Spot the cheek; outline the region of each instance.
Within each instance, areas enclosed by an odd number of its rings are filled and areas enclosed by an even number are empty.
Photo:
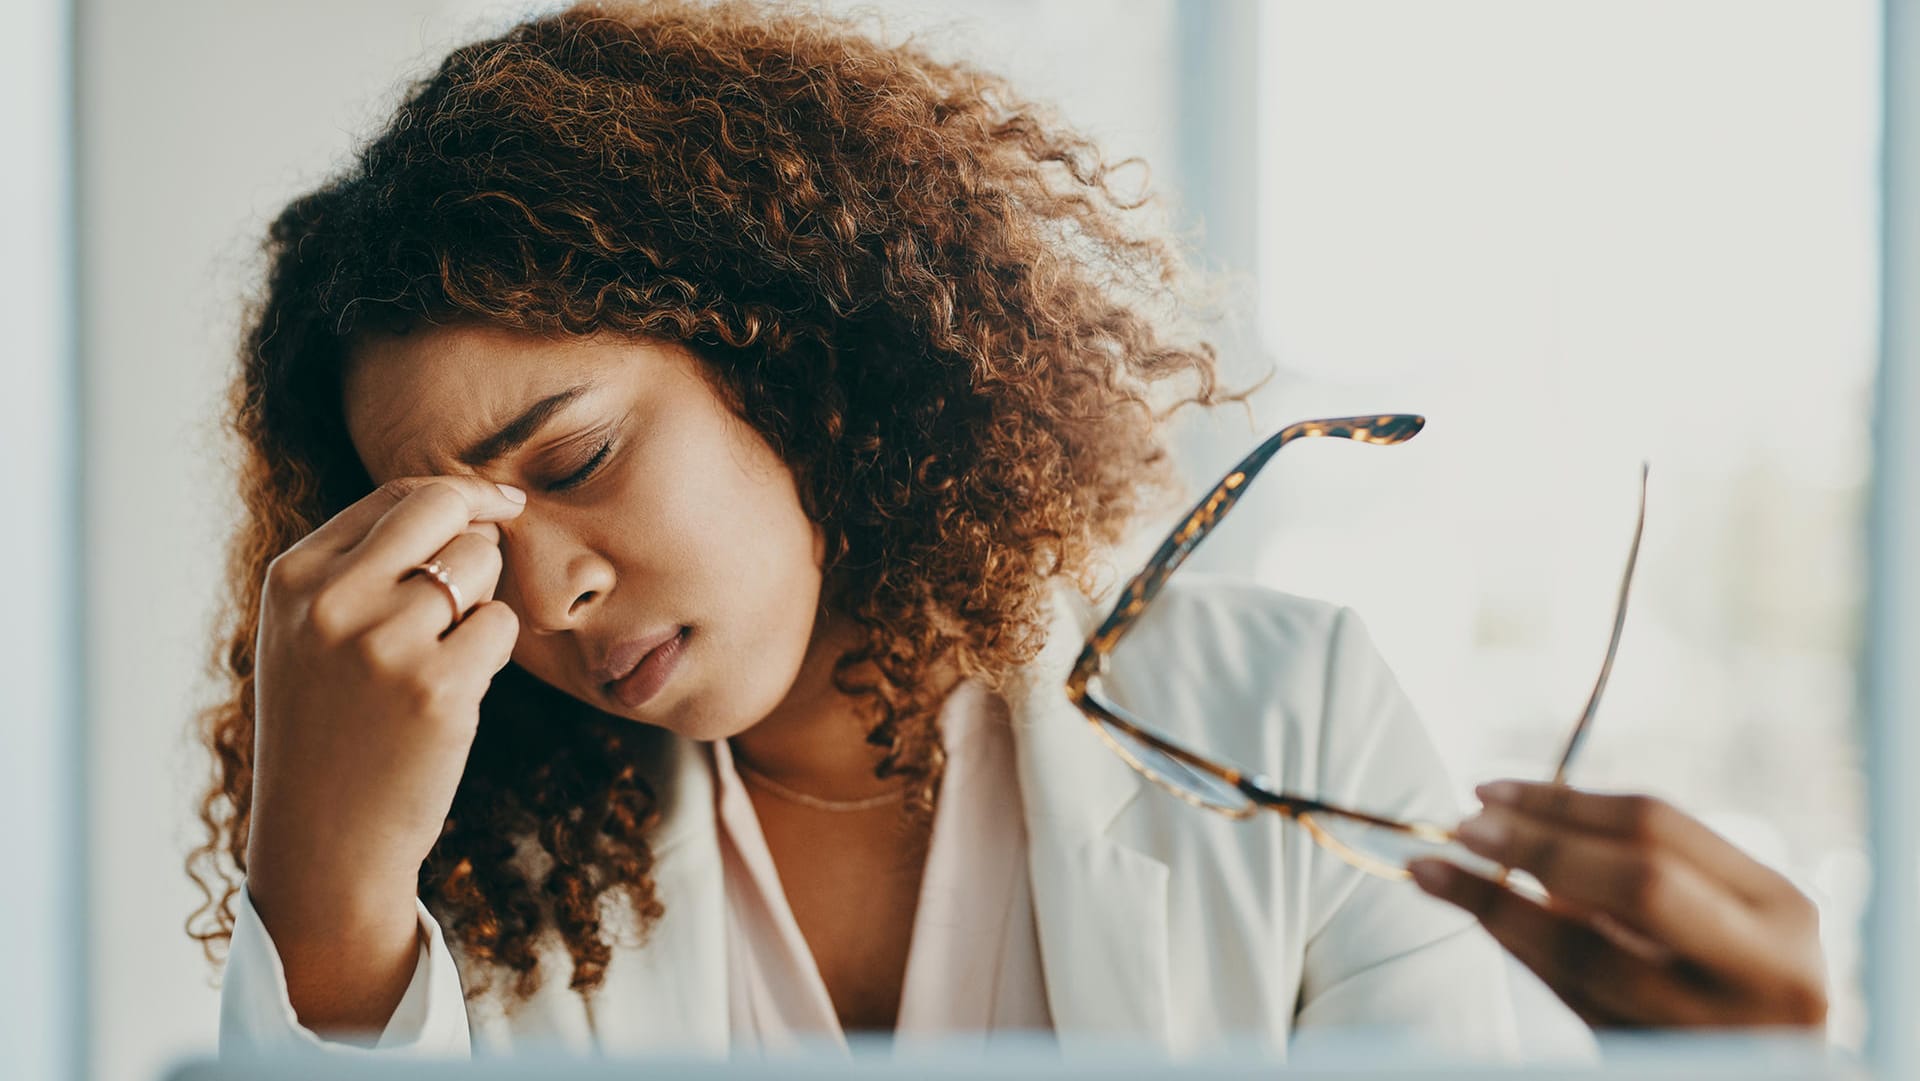
[[[729,611],[744,644],[764,659],[797,662],[812,633],[820,595],[823,534],[804,512],[792,474],[765,443],[743,425],[735,425],[726,454],[712,465],[725,465],[700,492],[701,506],[688,517],[700,522],[687,538],[697,550],[704,577],[713,584],[712,600]]]
[[[803,511],[790,475],[776,461],[771,469],[743,470],[723,483],[701,489],[698,508],[691,508],[686,521],[699,523],[684,538],[706,573],[746,607],[788,609],[798,602],[810,609],[818,590],[823,536]]]
[[[787,574],[796,559],[804,563],[818,546],[815,528],[802,509],[792,474],[755,430],[728,413],[686,426],[668,454],[654,458],[635,497],[645,501],[675,535],[700,562],[741,573]]]
[[[617,567],[622,586],[644,614],[704,622],[740,647],[767,648],[769,637],[795,633],[786,614],[798,609],[809,618],[817,603],[824,536],[803,511],[792,474],[751,427],[717,411],[716,402],[711,410],[691,406],[672,412],[635,451],[592,512],[596,547]]]

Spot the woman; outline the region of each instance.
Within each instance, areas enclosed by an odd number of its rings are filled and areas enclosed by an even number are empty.
[[[551,1044],[616,1051],[783,1046],[876,1030],[905,1038],[1037,1031],[1193,1048],[1251,1035],[1279,1047],[1299,1028],[1376,1025],[1489,1054],[1511,1046],[1511,1007],[1496,947],[1465,917],[1400,884],[1365,879],[1280,822],[1235,825],[1152,790],[1103,746],[1062,694],[1067,668],[1094,618],[1104,555],[1167,482],[1159,407],[1217,401],[1211,351],[1173,336],[1149,314],[1179,299],[1175,251],[1135,224],[1095,149],[980,72],[867,40],[818,16],[666,2],[580,7],[453,52],[342,176],[286,208],[270,229],[270,270],[233,390],[247,513],[232,563],[231,697],[204,720],[217,774],[203,804],[204,941],[231,940],[221,1023],[225,1047],[347,1046],[460,1052]],[[1185,738],[1268,769],[1290,786],[1399,815],[1446,816],[1446,785],[1419,724],[1354,619],[1330,607],[1227,584],[1175,583],[1137,634],[1161,713]]]

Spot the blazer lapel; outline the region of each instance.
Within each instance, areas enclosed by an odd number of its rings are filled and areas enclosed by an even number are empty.
[[[1167,895],[1169,870],[1164,863],[1112,837],[1110,827],[1146,782],[1107,747],[1065,695],[1065,677],[1092,627],[1093,611],[1076,589],[1062,583],[1054,590],[1052,623],[1043,653],[1008,685],[1028,839],[1033,900],[1049,1006],[1063,1044],[1090,1044],[1119,1034],[1162,1046],[1170,1041]]]

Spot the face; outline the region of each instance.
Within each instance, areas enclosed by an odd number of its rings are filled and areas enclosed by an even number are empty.
[[[504,567],[497,594],[522,622],[514,660],[534,676],[603,711],[706,740],[732,737],[765,717],[787,696],[814,645],[821,590],[822,533],[803,511],[792,474],[758,433],[732,413],[703,378],[698,358],[679,346],[610,336],[555,340],[491,328],[437,327],[367,342],[356,349],[346,383],[346,415],[354,447],[376,483],[403,476],[470,474],[521,488],[529,495],[526,512],[500,528]]]

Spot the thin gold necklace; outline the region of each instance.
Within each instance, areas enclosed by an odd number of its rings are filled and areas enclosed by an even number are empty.
[[[851,800],[831,800],[799,792],[785,786],[736,759],[735,768],[742,777],[754,783],[768,793],[782,800],[823,812],[848,813],[875,809],[901,800],[906,792],[904,787],[874,796]]]

